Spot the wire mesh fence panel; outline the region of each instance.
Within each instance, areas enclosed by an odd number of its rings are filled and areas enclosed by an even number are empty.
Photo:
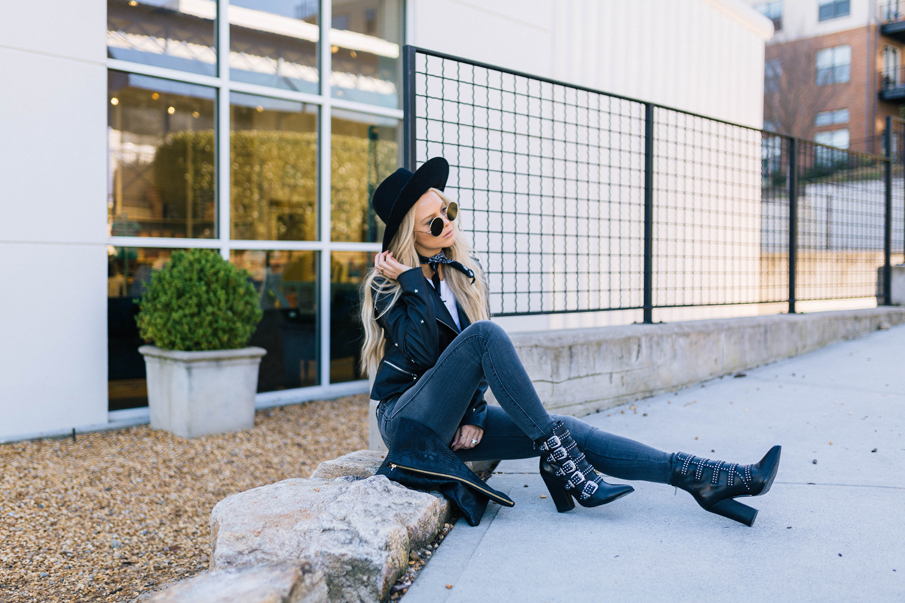
[[[654,111],[654,185],[653,238],[654,259],[653,306],[662,307],[738,304],[782,301],[788,299],[788,192],[781,175],[783,138],[758,131],[660,107]]]
[[[484,261],[491,292],[491,311],[496,315],[638,308],[642,304],[644,124],[643,104],[568,86],[437,56],[418,54],[415,63],[414,159],[418,165],[433,156],[445,156],[451,168],[447,190],[462,206],[461,227],[470,234],[474,248]]]
[[[651,320],[651,309],[788,302],[792,312],[795,301],[874,297],[885,304],[888,230],[892,263],[905,262],[905,121],[893,119],[890,131],[891,159],[839,149],[421,49],[406,46],[406,154],[411,169],[434,156],[444,156],[452,167],[446,191],[461,204],[460,228],[467,232],[488,276],[494,316],[644,309],[645,320]]]
[[[905,179],[905,121],[899,120],[891,120],[891,131],[892,135],[891,142],[891,172],[890,176],[891,194],[891,265],[897,265],[905,263],[905,187],[903,183]]]
[[[802,140],[799,145],[797,268],[795,296],[797,300],[837,299],[875,296],[882,298],[884,290],[883,267],[885,263],[885,160],[876,156],[862,155]]]

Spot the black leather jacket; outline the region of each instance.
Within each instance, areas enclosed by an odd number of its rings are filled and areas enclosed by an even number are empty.
[[[389,311],[378,319],[378,324],[383,328],[386,341],[383,359],[379,364],[370,396],[373,400],[387,401],[400,395],[415,384],[427,370],[433,367],[440,355],[460,332],[440,296],[418,266],[402,273],[397,279],[401,287],[401,296]],[[483,429],[486,418],[486,403],[484,393],[489,385],[483,377],[473,396],[460,425],[476,425]],[[384,312],[392,297],[388,294],[378,295],[376,289],[372,288],[376,316]],[[458,315],[462,330],[471,324],[467,316],[457,302]]]

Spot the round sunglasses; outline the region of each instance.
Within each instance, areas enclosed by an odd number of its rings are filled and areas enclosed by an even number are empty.
[[[429,233],[436,237],[441,235],[445,227],[444,220],[440,217],[435,217],[430,223],[430,229]],[[456,219],[458,212],[458,204],[454,201],[451,202],[441,210],[445,215],[448,221],[452,222]],[[429,231],[419,231],[426,233]]]

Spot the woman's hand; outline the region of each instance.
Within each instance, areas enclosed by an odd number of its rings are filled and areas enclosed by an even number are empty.
[[[412,268],[395,260],[392,256],[392,251],[385,251],[376,255],[374,265],[377,272],[385,277],[396,280],[400,274]]]
[[[451,446],[451,450],[468,449],[473,448],[481,441],[484,432],[482,428],[474,425],[465,425],[459,427],[456,431]]]

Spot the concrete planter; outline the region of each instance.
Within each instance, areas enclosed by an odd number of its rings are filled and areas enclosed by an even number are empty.
[[[149,344],[138,348],[146,363],[150,421],[151,428],[165,430],[186,438],[250,429],[254,424],[255,398],[260,360],[267,350],[257,347],[247,347],[241,349],[191,352],[165,350]]]

